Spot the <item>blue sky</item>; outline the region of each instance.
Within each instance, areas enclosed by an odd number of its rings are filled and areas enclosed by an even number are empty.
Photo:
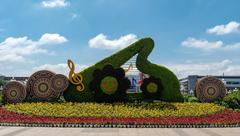
[[[11,0],[7,1],[1,1],[0,8],[0,74],[11,76],[23,76],[28,75],[37,70],[42,69],[48,69],[56,71],[58,73],[67,73],[68,69],[66,63],[67,59],[71,59],[76,63],[79,70],[91,65],[133,42],[144,37],[152,37],[156,45],[149,59],[155,63],[169,67],[180,78],[190,74],[201,74],[218,75],[224,73],[227,75],[233,75],[240,74],[240,13],[240,1],[236,0],[222,1],[224,0],[183,0],[179,1],[167,0],[107,0]]]

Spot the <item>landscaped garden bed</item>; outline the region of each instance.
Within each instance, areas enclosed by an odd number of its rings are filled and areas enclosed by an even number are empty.
[[[67,102],[65,103],[29,103],[9,104],[4,106],[3,108],[10,111],[32,115],[43,116],[66,117],[158,117],[175,116],[179,117],[186,116],[200,116],[212,114],[226,109],[222,106],[211,103],[165,103],[161,102],[151,103],[115,103],[111,104],[103,103],[75,103]]]
[[[108,104],[86,103],[21,103],[16,105],[12,104],[6,105],[0,108],[0,120],[1,124],[6,125],[24,125],[29,124],[26,126],[59,126],[66,127],[83,126],[92,127],[96,126],[100,127],[107,126],[116,127],[120,125],[122,127],[148,127],[152,126],[155,127],[171,127],[178,126],[182,127],[184,126],[188,127],[197,125],[200,126],[238,126],[240,123],[240,113],[223,107],[215,104],[203,103],[148,103],[135,104],[131,103],[125,104]]]
[[[74,63],[70,60],[67,61],[69,69],[69,77],[47,70],[41,70],[34,73],[30,76],[26,84],[16,81],[9,81],[3,88],[3,100],[0,96],[0,105],[3,104],[0,108],[0,125],[9,126],[35,126],[68,127],[207,127],[240,126],[240,91],[231,93],[226,96],[226,88],[222,80],[212,76],[207,76],[199,79],[196,85],[195,96],[183,94],[181,94],[179,81],[174,73],[165,67],[151,63],[147,59],[154,46],[154,41],[150,38],[143,38],[114,54],[102,60],[80,72],[75,73]],[[128,70],[120,67],[136,54],[138,55],[136,61],[136,66],[140,73],[140,81],[132,84],[127,75]],[[141,91],[134,90],[131,94],[129,90],[136,83],[139,85]]]

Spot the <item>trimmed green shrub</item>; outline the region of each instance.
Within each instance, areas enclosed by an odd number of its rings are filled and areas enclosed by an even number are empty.
[[[126,98],[128,102],[142,102],[143,101],[143,97],[141,92],[128,92],[126,97],[128,98]]]
[[[185,94],[183,95],[184,101],[185,102],[199,102],[199,99],[196,97],[191,95]]]
[[[197,98],[193,96],[188,98],[188,102],[199,102],[198,98]]]
[[[0,80],[0,86],[4,86],[7,82],[4,80]]]
[[[228,94],[223,98],[225,99],[232,98],[236,98],[239,102],[240,100],[240,90],[236,91],[235,91]]]
[[[0,95],[0,105],[4,104],[3,103],[3,99],[1,93]]]
[[[240,109],[240,91],[236,91],[236,92],[229,93],[226,97],[224,97],[223,101],[227,103],[228,107],[234,109]]]
[[[240,91],[234,91],[236,92],[232,92],[228,94],[224,97],[222,101],[218,101],[215,103],[217,103],[228,108],[230,108],[236,110],[240,110]]]
[[[137,68],[142,72],[151,76],[153,76],[162,80],[162,82],[164,89],[162,92],[161,98],[160,99],[164,101],[173,102],[182,102],[183,98],[180,92],[180,87],[179,82],[175,74],[165,67],[154,64],[149,61],[148,62],[148,57],[152,50],[154,46],[154,41],[150,38],[143,38],[127,47],[127,48],[123,49],[116,53],[104,59],[82,71],[80,73],[83,77],[83,84],[85,85],[85,89],[81,92],[77,91],[76,87],[72,84],[70,84],[68,89],[64,92],[64,96],[67,101],[76,101],[80,102],[85,101],[93,101],[94,96],[92,92],[89,87],[89,83],[93,80],[93,71],[97,69],[103,69],[104,66],[109,64],[113,66],[115,68],[119,68],[128,60],[133,56],[138,53],[136,64]]]

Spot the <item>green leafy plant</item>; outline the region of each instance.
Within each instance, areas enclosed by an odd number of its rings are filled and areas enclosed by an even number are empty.
[[[134,102],[138,103],[143,101],[143,97],[141,92],[128,92],[126,96],[127,101],[130,102]]]
[[[225,97],[224,97],[223,101],[227,103],[228,107],[234,109],[240,109],[240,91],[235,91],[237,92],[233,92],[229,94]]]
[[[184,101],[185,102],[199,102],[198,98],[194,96],[186,94],[183,95]]]
[[[3,98],[1,94],[0,95],[0,105],[4,104],[3,103]]]
[[[4,86],[7,82],[4,80],[0,80],[0,86]]]
[[[235,91],[228,94],[224,97],[222,101],[218,101],[215,103],[217,103],[228,108],[235,109],[233,110],[240,111],[240,90],[236,91]]]

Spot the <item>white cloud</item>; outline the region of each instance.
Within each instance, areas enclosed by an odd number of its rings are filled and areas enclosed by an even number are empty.
[[[230,44],[223,47],[223,50],[230,51],[234,51],[235,49],[235,51],[240,49],[240,43],[233,43],[235,44]]]
[[[45,33],[46,34],[42,35],[39,41],[39,43],[44,44],[58,44],[62,43],[67,42],[67,39],[59,34],[55,33],[57,34],[53,34]]]
[[[226,75],[240,75],[240,65],[232,64],[234,63],[230,60],[227,59],[220,62],[206,63],[196,63],[178,64],[169,64],[165,66],[169,67],[178,77],[179,78],[183,78],[188,76],[189,75],[222,75],[223,73]]]
[[[189,37],[191,38],[187,38],[185,41],[184,40],[181,44],[186,47],[195,48],[207,50],[216,49],[221,48],[223,46],[223,42],[222,41],[210,42],[206,40],[201,39],[197,39],[193,38]]]
[[[71,4],[70,3],[70,2],[65,1],[67,0],[45,0],[47,1],[42,1],[42,3],[41,3],[43,7],[48,8],[58,8],[65,7]]]
[[[183,45],[181,46],[192,48],[201,49],[205,51],[219,50],[226,51],[230,51],[239,50],[240,48],[240,43],[229,44],[225,44],[221,41],[217,41],[211,42],[203,39],[199,39],[191,38],[192,37],[188,38],[181,43]]]
[[[3,42],[0,43],[0,62],[5,62],[3,61],[12,62],[17,62],[21,61],[22,62],[26,61],[25,58],[26,55],[29,55],[39,53],[50,53],[45,49],[43,47],[44,45],[55,44],[60,44],[68,41],[67,40],[65,37],[61,36],[58,34],[52,34],[46,33],[42,35],[42,36],[38,41],[34,41],[25,36],[16,38],[14,37],[10,37],[6,38]]]
[[[70,70],[69,69],[67,63],[61,63],[57,64],[46,64],[36,67],[32,68],[32,71],[35,72],[39,70],[49,70],[54,72],[58,74],[63,74],[67,76],[68,76]],[[88,67],[87,65],[83,65],[75,64],[75,72],[77,73]]]
[[[66,63],[61,63],[57,64],[45,64],[38,66],[34,67],[22,68],[17,66],[19,65],[1,65],[0,63],[0,75],[15,77],[20,76],[30,76],[35,72],[41,70],[49,70],[57,74],[63,74],[67,76],[68,77],[70,71]],[[77,73],[83,70],[89,66],[85,65],[75,64],[75,72]],[[16,68],[17,67],[19,68]]]
[[[136,41],[137,40],[137,36],[134,34],[130,34],[119,37],[121,38],[110,40],[108,39],[107,36],[101,33],[102,34],[100,34],[93,38],[89,40],[88,45],[89,43],[89,47],[93,48],[108,49],[114,50],[115,49],[121,49]]]
[[[240,23],[235,21],[232,21],[227,24],[225,25],[218,25],[212,28],[207,29],[207,33],[211,34],[222,35],[233,33],[240,32]]]

